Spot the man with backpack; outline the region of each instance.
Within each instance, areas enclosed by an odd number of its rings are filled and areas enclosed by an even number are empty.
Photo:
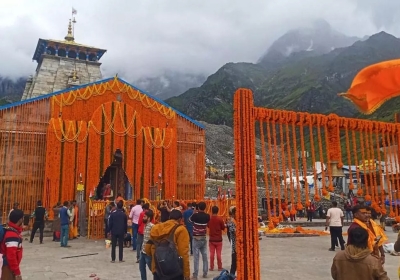
[[[1,280],[20,280],[23,278],[21,276],[20,265],[22,258],[23,251],[22,246],[22,235],[21,237],[23,220],[24,215],[23,211],[19,209],[15,209],[10,213],[8,225],[5,228],[1,226],[0,235],[1,242],[0,245],[0,251],[3,255],[3,264],[1,276]]]
[[[151,266],[154,276],[154,280],[190,280],[189,247],[189,236],[188,232],[184,226],[180,225],[183,217],[181,211],[175,210],[170,211],[170,219],[163,223],[159,223],[153,226],[150,233],[150,238],[145,247],[145,252],[148,256],[152,256]]]
[[[43,235],[45,219],[47,220],[48,216],[46,209],[42,206],[42,201],[40,200],[38,201],[37,202],[37,206],[33,213],[32,212],[31,218],[34,218],[35,220],[33,224],[33,226],[30,238],[30,243],[32,243],[35,235],[38,229],[39,229],[40,234],[39,241],[40,239],[40,244],[43,244]]]

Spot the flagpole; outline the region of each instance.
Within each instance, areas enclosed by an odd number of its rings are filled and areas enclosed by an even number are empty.
[[[73,8],[72,9],[72,34],[74,38],[74,26],[76,22],[75,18],[75,14],[78,12]]]

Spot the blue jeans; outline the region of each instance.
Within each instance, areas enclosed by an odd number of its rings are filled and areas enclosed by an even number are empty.
[[[60,239],[61,247],[66,247],[68,245],[69,231],[69,225],[62,225],[61,228]]]
[[[350,219],[351,222],[353,218],[352,216],[352,212],[350,211],[346,211],[346,220],[348,223]]]
[[[143,242],[144,235],[138,233],[137,238],[137,245],[136,249],[137,253],[137,260],[139,260],[141,255],[141,253]]]
[[[139,264],[139,268],[142,280],[147,280],[146,268],[146,264],[149,269],[151,272],[151,265],[152,257],[142,252],[141,252]]]
[[[132,226],[132,244],[133,250],[136,250],[137,246],[137,237],[139,225],[133,223]]]
[[[194,266],[193,277],[197,278],[198,276],[199,266],[199,262],[200,252],[202,256],[203,266],[203,276],[206,276],[208,272],[208,258],[207,254],[208,248],[208,243],[206,237],[202,238],[199,238],[193,237],[192,243],[193,241],[194,261]]]

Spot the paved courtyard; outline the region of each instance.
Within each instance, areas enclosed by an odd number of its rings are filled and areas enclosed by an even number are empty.
[[[138,265],[134,262],[136,254],[127,248],[124,252],[126,263],[110,263],[110,249],[106,249],[103,241],[94,241],[81,238],[70,242],[71,248],[60,248],[58,243],[45,239],[45,244],[39,246],[37,237],[32,245],[24,241],[24,258],[22,264],[22,271],[23,279],[35,280],[58,279],[89,279],[90,274],[95,273],[103,280],[126,279],[140,279],[140,274],[138,270]],[[328,251],[330,240],[330,236],[321,237],[287,238],[263,238],[260,242],[262,279],[299,280],[318,280],[331,279],[330,268],[334,254]],[[397,269],[400,261],[400,257],[391,256],[387,254],[385,267],[391,279],[397,279]],[[223,251],[223,264],[225,268],[230,268],[230,248],[227,239]],[[388,231],[389,242],[395,242],[398,234]],[[97,255],[63,259],[65,257],[97,253]],[[209,278],[215,277],[219,272],[209,272]],[[147,279],[152,279],[150,272]],[[191,266],[193,265],[191,257]]]

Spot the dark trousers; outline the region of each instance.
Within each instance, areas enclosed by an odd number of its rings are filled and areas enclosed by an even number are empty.
[[[137,256],[137,260],[141,259],[140,258],[140,255],[142,248],[144,236],[143,234],[138,233],[137,236],[137,242],[136,240],[137,245],[136,250]]]
[[[108,233],[109,229],[108,224],[108,219],[104,219],[104,225],[105,225],[104,229],[105,239],[109,238],[108,237]]]
[[[124,234],[112,234],[111,241],[112,242],[111,257],[112,261],[115,261],[116,255],[116,249],[117,243],[118,241],[119,253],[119,261],[122,261],[123,259],[123,248]]]
[[[233,252],[231,256],[231,266],[230,273],[231,275],[235,275],[236,274],[237,266],[237,257],[236,252]]]
[[[313,212],[309,211],[307,211],[307,221],[308,221],[312,222],[313,214]]]
[[[36,233],[37,230],[39,229],[40,234],[39,239],[40,239],[40,243],[44,242],[43,241],[44,222],[45,221],[41,221],[37,222],[35,221],[33,224],[33,226],[30,238],[30,242],[32,242]]]
[[[344,250],[344,246],[345,242],[342,235],[342,227],[335,227],[331,226],[330,228],[331,242],[331,249],[334,250],[335,250],[335,246],[337,243],[337,239],[339,242],[340,246],[342,250]]]
[[[139,225],[134,223],[132,225],[132,246],[133,250],[136,250],[137,248],[137,238]]]
[[[193,255],[193,232],[188,231],[190,239],[190,254]]]

